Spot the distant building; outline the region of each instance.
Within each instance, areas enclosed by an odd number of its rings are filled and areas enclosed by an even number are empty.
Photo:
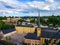
[[[8,17],[7,20],[8,23],[14,23],[12,24],[16,25],[18,20],[21,19],[20,17],[16,18],[17,17],[10,18],[12,17]]]
[[[11,18],[7,18],[7,22],[11,22]]]
[[[8,22],[6,20],[2,20],[4,22]]]

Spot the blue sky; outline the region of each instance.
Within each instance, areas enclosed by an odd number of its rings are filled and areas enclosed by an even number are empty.
[[[53,12],[55,16],[56,15],[60,15],[60,0],[0,0],[0,16],[38,16],[38,11],[40,11],[40,15],[43,16],[48,16],[52,15]]]

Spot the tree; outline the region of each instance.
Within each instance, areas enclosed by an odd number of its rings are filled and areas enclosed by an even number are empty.
[[[0,30],[8,29],[16,27],[14,25],[10,24],[6,24],[2,21],[0,21]]]
[[[41,24],[46,24],[46,19],[45,21],[44,17],[40,17],[40,20]]]
[[[2,17],[0,15],[0,20],[6,20],[8,18],[6,16]]]
[[[5,16],[2,18],[5,20],[8,18]]]
[[[53,15],[51,16],[49,16],[47,21],[49,24],[48,25],[52,24],[53,27],[55,27],[58,22],[57,19],[57,17]]]
[[[3,25],[0,23],[0,30],[1,30]]]
[[[35,19],[34,18],[30,18],[30,23],[34,23],[35,21]]]
[[[11,40],[11,36],[7,36],[6,39],[7,40]]]
[[[57,18],[57,22],[59,23],[57,23],[60,27],[60,18]]]
[[[23,21],[24,23],[24,21],[25,20],[21,19],[17,21],[19,22],[17,23],[21,23],[21,25]]]
[[[14,43],[3,40],[0,40],[0,43],[3,45],[17,45],[15,44]]]
[[[0,21],[0,31],[2,29],[5,23],[2,21]]]

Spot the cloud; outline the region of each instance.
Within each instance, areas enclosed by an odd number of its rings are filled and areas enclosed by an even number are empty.
[[[45,0],[47,1],[45,2],[36,1],[36,0],[35,1],[23,3],[18,1],[19,0],[0,0],[0,2],[5,9],[6,6],[6,8],[10,7],[11,8],[12,7],[14,9],[31,9],[31,7],[36,8],[38,8],[44,10],[44,9],[48,10],[52,7],[54,7],[52,5],[56,6],[55,5],[56,2],[53,0]],[[46,2],[52,2],[52,4],[47,3],[49,4],[46,3]],[[58,3],[57,2],[57,4],[58,4]],[[28,4],[28,5],[27,6],[27,4]]]
[[[35,9],[36,8],[42,10],[49,10],[55,9],[55,7],[59,4],[60,4],[60,3],[55,2],[54,0],[46,0],[46,2],[42,2],[38,1],[35,0],[35,1],[23,3],[18,1],[19,0],[0,0],[0,5],[1,3],[0,7],[1,6],[0,10],[1,8],[4,9],[17,9],[21,10],[25,10],[29,9],[27,10],[34,8]],[[51,3],[46,3],[48,2],[53,2]],[[57,7],[56,9],[58,9]],[[56,3],[57,3],[57,4],[56,5]],[[53,9],[51,9],[51,8],[52,8]]]
[[[20,9],[24,7],[24,8],[28,8],[27,7],[26,5],[22,3],[17,1],[18,0],[0,0],[0,3],[1,1],[3,5],[6,6],[6,5],[14,8],[15,9]]]
[[[55,1],[53,0],[44,0],[50,3],[53,3]]]
[[[0,13],[3,14],[11,14],[24,13],[30,13],[31,12],[32,13],[37,11],[35,10],[40,10],[38,11],[45,10],[49,11],[52,10],[56,10],[60,9],[60,4],[59,6],[60,2],[57,2],[60,0],[56,1],[58,0],[46,0],[44,1],[34,0],[31,2],[27,1],[29,2],[24,3],[17,0],[0,0]]]
[[[32,1],[34,2],[29,2],[28,5],[34,8],[36,8],[42,10],[50,10],[48,5],[44,2]]]

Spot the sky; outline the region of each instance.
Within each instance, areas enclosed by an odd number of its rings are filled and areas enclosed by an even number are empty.
[[[40,12],[40,16],[49,16],[53,14],[57,16],[58,14],[60,17],[60,0],[0,0],[0,16],[38,16],[38,12]]]

